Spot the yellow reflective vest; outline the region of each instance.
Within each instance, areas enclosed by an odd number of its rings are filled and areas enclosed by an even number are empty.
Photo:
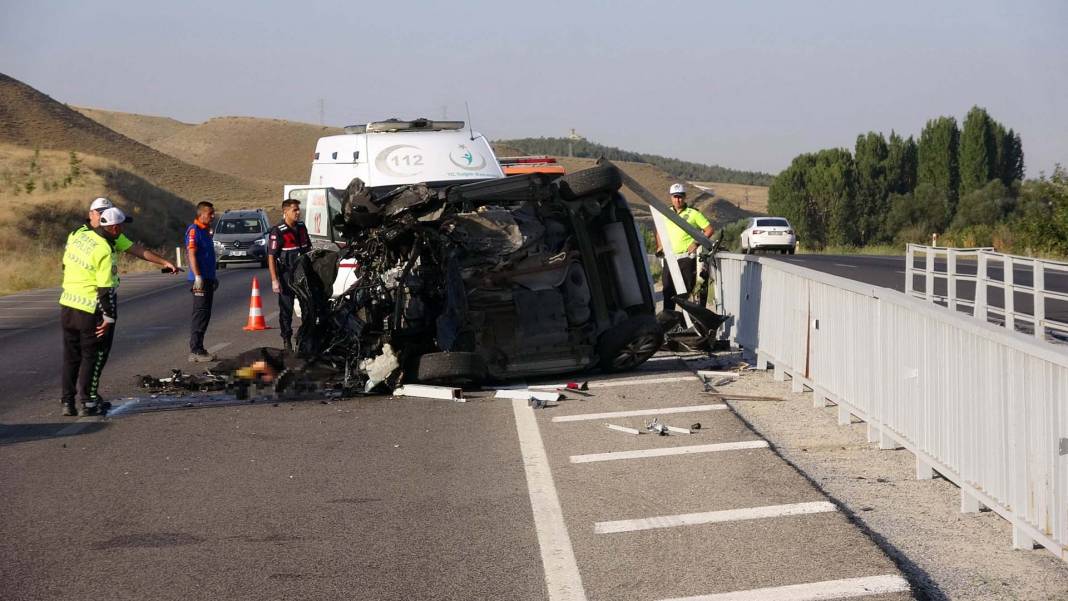
[[[63,259],[64,271],[60,304],[89,313],[95,313],[98,306],[98,288],[114,288],[118,286],[118,267],[113,245],[90,228],[80,228],[68,236]]]

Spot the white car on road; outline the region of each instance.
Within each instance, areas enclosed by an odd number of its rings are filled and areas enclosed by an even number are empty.
[[[741,233],[741,245],[743,253],[749,254],[759,250],[776,250],[784,253],[795,254],[797,239],[794,229],[785,218],[777,217],[754,217],[749,219],[746,229]]]

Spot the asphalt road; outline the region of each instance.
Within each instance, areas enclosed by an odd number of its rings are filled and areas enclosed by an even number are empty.
[[[698,408],[712,403],[686,363],[668,354],[644,365],[639,371],[610,377],[590,374],[591,390],[543,411],[475,391],[467,403],[382,396],[284,403],[228,404],[204,409],[156,398],[157,410],[131,409],[109,418],[61,418],[58,414],[59,310],[35,293],[33,311],[21,311],[19,299],[0,306],[6,329],[0,339],[5,391],[0,397],[0,598],[6,599],[669,599],[791,586],[792,598],[838,590],[840,599],[871,589],[891,591],[865,598],[879,600],[913,598],[900,589],[900,572],[884,551],[809,480],[789,466],[730,410]],[[115,350],[103,376],[103,391],[119,405],[139,395],[135,374],[163,375],[186,364],[189,295],[185,284],[159,274],[124,280]],[[224,272],[206,345],[225,354],[277,343],[277,331],[244,333],[250,275],[266,279],[260,270],[234,269]],[[611,415],[561,422],[553,418],[648,409],[671,425],[703,424],[697,434],[640,437],[606,429],[604,422],[639,428],[652,416]],[[276,326],[274,297],[268,290],[263,299],[269,323]]]
[[[865,255],[790,255],[768,254],[767,257],[862,282],[905,292],[906,278],[906,257],[869,256]],[[1056,320],[1068,325],[1068,301],[1056,299],[1046,299],[1045,309],[1047,319]],[[1068,294],[1068,273],[1051,271],[1045,274],[1045,289]],[[1027,291],[1017,291],[1013,296],[1016,312],[1033,315],[1033,297]],[[1013,269],[1013,279],[1016,284],[1031,286],[1033,282],[1033,274],[1030,268],[1018,266]],[[957,285],[957,297],[972,301],[975,296],[975,283],[960,280]],[[988,305],[997,308],[1004,308],[1004,292],[999,288],[989,286],[988,291]],[[958,261],[958,272],[974,276],[979,269],[975,261]],[[1004,281],[1004,269],[1000,264],[990,264],[987,276],[998,281]],[[944,297],[947,293],[947,284],[945,280],[935,280],[934,294]],[[922,274],[915,277],[913,290],[925,290],[925,279]],[[946,271],[945,261],[939,260],[936,264],[936,271]],[[1018,328],[1025,331],[1030,327],[1030,323],[1018,322]],[[921,257],[916,263],[916,269],[924,269],[924,261]],[[959,310],[970,314],[971,309],[960,305]],[[996,319],[1001,316],[992,314],[991,318]]]

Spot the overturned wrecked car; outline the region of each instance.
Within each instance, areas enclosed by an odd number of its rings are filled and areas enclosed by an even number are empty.
[[[298,354],[307,361],[332,368],[344,379],[347,389],[368,392],[380,386],[390,389],[403,381],[456,382],[510,379],[598,369],[609,372],[633,369],[654,354],[663,342],[663,331],[656,321],[652,286],[642,241],[628,206],[619,192],[621,177],[615,166],[605,164],[561,177],[537,173],[441,187],[419,184],[374,188],[355,178],[345,190],[326,188],[306,191],[306,202],[324,205],[331,226],[292,272],[289,283],[301,302],[302,324],[297,335]]]

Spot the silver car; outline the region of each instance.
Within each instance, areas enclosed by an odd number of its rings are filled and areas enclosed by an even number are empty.
[[[218,267],[223,268],[232,263],[257,263],[262,267],[266,267],[267,263],[266,247],[269,223],[264,209],[249,209],[247,210],[227,210],[217,220],[214,230],[214,245]]]

